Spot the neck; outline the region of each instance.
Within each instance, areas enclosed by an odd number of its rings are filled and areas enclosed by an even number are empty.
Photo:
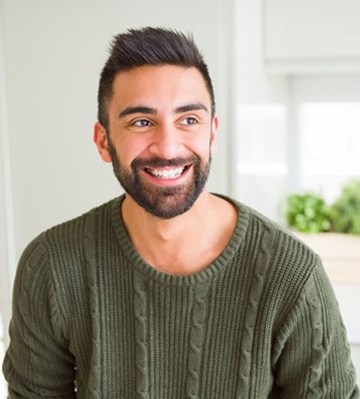
[[[122,206],[122,216],[130,238],[136,250],[144,260],[158,270],[173,274],[191,274],[201,270],[214,260],[224,248],[234,230],[236,221],[236,211],[229,203],[204,191],[190,210],[179,216],[169,219],[162,219],[152,215],[135,203],[131,197],[127,195]]]
[[[175,243],[180,238],[185,235],[188,235],[189,225],[193,225],[195,220],[201,221],[207,213],[207,210],[210,194],[204,192],[199,197],[191,209],[183,214],[173,218],[167,219],[162,219],[151,214],[138,205],[128,194],[122,204],[122,216],[131,238],[141,232],[141,236],[148,235],[150,240],[165,243]]]

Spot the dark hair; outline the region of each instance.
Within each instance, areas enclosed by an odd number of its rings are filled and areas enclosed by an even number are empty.
[[[98,92],[98,120],[107,130],[108,126],[108,115],[107,106],[113,94],[113,83],[117,74],[122,71],[126,71],[138,67],[148,65],[176,65],[186,67],[196,67],[203,77],[211,98],[211,109],[213,116],[215,112],[215,105],[214,92],[210,76],[202,55],[196,46],[192,37],[171,29],[147,27],[140,29],[132,29],[115,36],[112,42],[110,50],[110,55],[101,73]]]

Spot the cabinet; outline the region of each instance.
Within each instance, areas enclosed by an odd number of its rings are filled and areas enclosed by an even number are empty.
[[[360,72],[360,0],[263,0],[263,54],[265,71],[289,74],[316,73],[344,73],[348,72],[355,73]]]

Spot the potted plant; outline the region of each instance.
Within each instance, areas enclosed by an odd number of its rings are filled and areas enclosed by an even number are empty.
[[[294,230],[294,234],[311,247],[320,255],[330,278],[338,282],[360,283],[360,180],[355,180],[344,186],[338,199],[332,205],[327,205],[324,199],[319,195],[313,193],[293,194],[288,197],[286,203],[286,220],[289,227]]]
[[[288,226],[300,232],[309,233],[317,233],[327,231],[330,229],[331,224],[329,214],[330,216],[329,208],[321,197],[314,193],[309,192],[304,194],[295,194],[291,195],[287,198],[286,215],[286,219]]]
[[[332,231],[349,234],[360,235],[360,180],[355,180],[343,187],[341,195],[330,208],[330,216],[332,227]]]

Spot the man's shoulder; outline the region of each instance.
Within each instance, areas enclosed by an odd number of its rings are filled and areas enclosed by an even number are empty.
[[[279,238],[284,239],[288,242],[288,245],[298,245],[302,247],[308,251],[313,252],[313,250],[300,240],[295,234],[285,226],[269,218],[269,217],[248,205],[233,199],[231,199],[239,210],[241,212],[246,213],[249,219],[249,228],[254,227],[255,223],[259,229],[259,233],[265,231],[269,232],[270,234]]]
[[[45,256],[63,256],[64,251],[70,251],[74,253],[79,252],[87,237],[93,237],[99,225],[103,223],[111,223],[112,214],[115,206],[120,200],[120,198],[115,198],[105,203],[95,207],[76,217],[55,225],[44,231],[34,238],[25,248],[21,257],[23,260],[29,256],[39,258]]]
[[[237,205],[240,212],[247,215],[248,219],[247,229],[243,246],[243,254],[246,254],[246,259],[256,281],[266,282],[265,297],[270,298],[274,306],[279,309],[285,309],[294,305],[303,294],[305,289],[312,280],[312,276],[319,270],[323,270],[322,263],[319,256],[316,252],[294,235],[285,227],[273,221],[261,213],[242,203],[238,203]]]
[[[297,273],[301,272],[308,275],[319,261],[319,257],[317,253],[297,237],[288,229],[284,226],[272,220],[260,212],[245,204],[237,200],[226,197],[233,203],[238,210],[239,216],[238,226],[245,223],[246,227],[245,242],[249,247],[256,248],[267,256],[272,258],[272,263],[280,266],[283,273],[286,269],[291,273]]]
[[[83,234],[86,234],[88,229],[95,228],[103,220],[111,220],[113,208],[120,201],[118,197],[107,202],[92,208],[80,215],[51,227],[38,236],[46,240],[59,239],[72,241],[82,237]]]

